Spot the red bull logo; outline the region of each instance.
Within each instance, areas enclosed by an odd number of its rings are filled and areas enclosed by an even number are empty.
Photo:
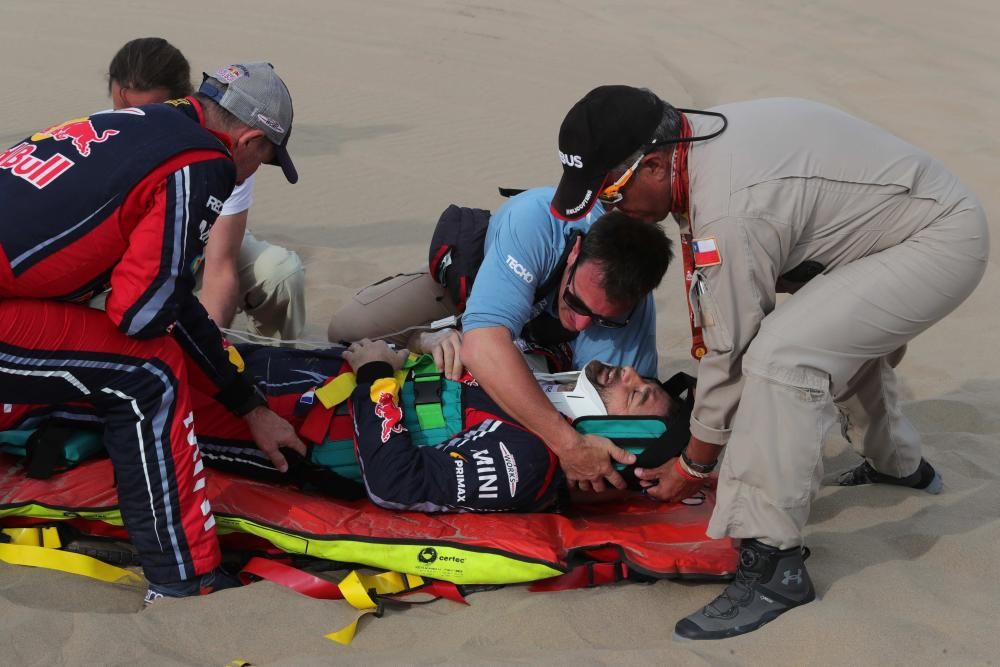
[[[105,142],[111,137],[119,134],[118,130],[108,129],[98,134],[89,118],[89,117],[78,118],[53,126],[33,135],[30,139],[35,142],[48,138],[58,141],[70,140],[73,146],[82,157],[89,157],[91,149],[91,144],[97,144]]]
[[[381,442],[386,443],[392,433],[402,433],[405,429],[402,423],[403,414],[392,393],[388,392],[381,392],[375,407],[375,415],[382,418],[381,433]]]
[[[45,160],[32,156],[37,149],[34,144],[23,142],[0,154],[0,170],[8,171],[15,176],[28,182],[38,189],[42,189],[75,164],[73,161],[58,153]]]

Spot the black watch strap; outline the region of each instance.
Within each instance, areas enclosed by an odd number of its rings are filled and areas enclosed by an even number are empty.
[[[717,467],[718,461],[715,461],[709,464],[705,464],[693,462],[687,455],[686,450],[681,452],[681,458],[685,465],[695,472],[703,474],[709,474]]]

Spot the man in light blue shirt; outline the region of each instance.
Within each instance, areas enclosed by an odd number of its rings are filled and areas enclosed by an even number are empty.
[[[526,191],[514,197],[492,216],[485,243],[485,256],[474,283],[462,321],[464,334],[478,329],[498,326],[506,328],[514,338],[520,337],[527,324],[542,314],[559,319],[559,280],[555,280],[549,294],[537,295],[538,288],[552,280],[567,247],[567,242],[574,232],[585,233],[604,212],[600,205],[581,220],[568,224],[557,219],[549,210],[554,188],[544,187]],[[627,324],[620,328],[603,327],[569,309],[570,325],[564,328],[578,332],[570,344],[573,350],[573,369],[579,369],[588,362],[597,359],[616,366],[632,366],[643,376],[656,377],[655,305],[651,293],[647,293],[638,304],[628,304],[630,310]]]
[[[542,438],[557,457],[569,481],[585,489],[603,490],[605,480],[622,489],[626,485],[609,458],[630,465],[632,456],[603,438],[578,434],[546,400],[514,341],[548,314],[548,332],[561,328],[566,338],[573,340],[573,363],[578,367],[593,358],[615,364],[634,365],[642,375],[656,376],[655,315],[651,292],[659,283],[671,258],[670,242],[658,226],[639,222],[616,211],[602,215],[600,211],[567,225],[551,214],[552,188],[539,188],[517,195],[491,218],[487,235],[485,257],[473,285],[463,319],[460,360],[489,394],[511,417]]]

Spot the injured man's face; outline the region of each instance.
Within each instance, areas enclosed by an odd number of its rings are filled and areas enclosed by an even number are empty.
[[[675,409],[674,401],[658,382],[641,377],[632,367],[611,366],[595,359],[586,365],[584,372],[599,394],[609,415],[670,417]]]

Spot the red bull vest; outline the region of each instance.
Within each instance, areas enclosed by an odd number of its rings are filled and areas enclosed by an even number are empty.
[[[64,122],[37,132],[16,145],[0,153],[0,208],[3,212],[3,223],[0,227],[0,245],[7,262],[0,262],[0,295],[8,276],[15,278],[97,227],[122,204],[131,190],[159,165],[184,152],[201,149],[215,151],[228,157],[228,150],[219,139],[201,125],[195,102],[189,98],[165,103],[101,113]],[[81,293],[54,297],[81,301],[89,295]],[[109,265],[100,269],[109,271],[118,258],[101,258]],[[126,236],[131,229],[121,229]]]

